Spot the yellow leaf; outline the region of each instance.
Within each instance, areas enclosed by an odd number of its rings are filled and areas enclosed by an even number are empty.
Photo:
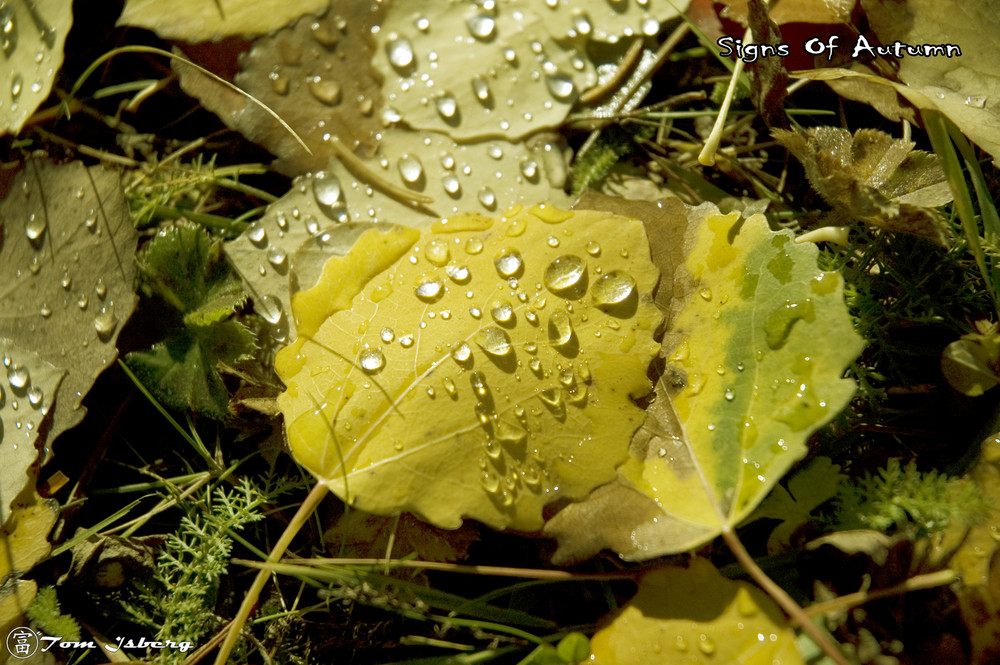
[[[305,14],[318,12],[327,6],[327,0],[204,0],[176,0],[166,3],[155,0],[128,0],[118,21],[118,25],[130,25],[142,27],[152,30],[162,38],[186,41],[192,43],[221,40],[226,37],[270,32]]]
[[[23,615],[35,595],[36,587],[35,581],[19,579],[48,554],[50,547],[47,537],[56,520],[56,513],[51,502],[42,499],[32,492],[33,502],[27,505],[15,505],[0,534],[0,577],[6,581],[0,596],[0,635],[5,636],[11,629],[23,623]]]
[[[613,622],[595,634],[591,641],[592,655],[591,663],[598,665],[691,665],[726,663],[745,665],[795,665],[803,662],[795,645],[795,636],[778,607],[760,590],[746,583],[727,580],[707,560],[695,559],[689,568],[669,567],[651,571],[640,582],[638,593]]]
[[[652,336],[662,317],[650,297],[658,278],[641,222],[596,211],[570,212],[544,206],[514,207],[498,220],[470,213],[441,220],[424,232],[400,227],[374,228],[361,236],[348,256],[329,260],[317,287],[297,294],[291,303],[300,336],[277,355],[276,368],[288,388],[277,400],[285,416],[289,443],[296,458],[340,496],[361,509],[382,515],[408,510],[440,527],[457,528],[465,516],[495,527],[534,531],[542,526],[542,507],[558,499],[577,499],[612,478],[644,413],[630,401],[651,391],[646,368],[659,349]]]

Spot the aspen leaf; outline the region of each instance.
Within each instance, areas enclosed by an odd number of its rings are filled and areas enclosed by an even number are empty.
[[[628,559],[645,559],[695,548],[744,520],[805,451],[808,435],[830,420],[848,403],[856,387],[841,374],[862,347],[843,302],[841,276],[816,270],[816,246],[795,244],[791,232],[771,232],[762,214],[741,221],[737,213],[722,215],[708,204],[688,212],[689,219],[700,222],[690,243],[682,238],[687,258],[675,268],[675,284],[686,273],[693,282],[690,293],[680,293],[680,309],[663,340],[668,363],[642,427],[633,438],[630,455],[615,481],[598,489],[587,500],[567,506],[549,521],[544,532],[561,540],[555,559],[562,561],[584,558],[608,547]],[[650,219],[648,225],[670,224],[670,220]]]
[[[155,0],[128,0],[117,24],[142,27],[152,30],[162,38],[192,42],[217,41],[229,36],[267,33],[302,15],[323,10],[328,4],[328,0],[215,0],[209,3],[198,0],[182,0],[166,3]]]
[[[777,606],[760,590],[746,583],[727,580],[705,559],[695,559],[689,568],[669,567],[654,570],[644,576],[635,597],[609,625],[596,633],[591,641],[592,656],[590,661],[596,665],[645,665],[737,663],[744,665],[795,665],[803,662],[795,643],[795,635]]]
[[[441,220],[423,232],[402,227],[373,228],[362,235],[346,257],[329,259],[317,287],[295,294],[291,302],[299,337],[277,355],[275,366],[288,388],[277,400],[285,416],[289,444],[296,459],[351,505],[379,515],[407,510],[440,527],[457,528],[466,516],[494,527],[533,531],[542,527],[542,507],[558,499],[577,499],[612,478],[627,454],[629,441],[644,413],[631,401],[651,391],[646,369],[660,348],[652,336],[663,317],[650,298],[659,274],[650,259],[645,233],[639,221],[595,211],[565,211],[542,205],[512,208],[499,220],[468,213]]]

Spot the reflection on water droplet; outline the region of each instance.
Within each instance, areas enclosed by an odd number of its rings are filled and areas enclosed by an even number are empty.
[[[713,296],[711,289],[706,287],[699,290],[699,294],[702,299],[706,301],[711,301]]]
[[[440,267],[445,265],[450,260],[450,252],[447,241],[438,239],[433,239],[428,242],[425,248],[424,254],[426,259],[434,265]]]
[[[260,299],[258,308],[261,315],[267,322],[273,325],[277,325],[281,321],[283,314],[283,309],[280,301],[277,297],[270,295],[265,295]]]
[[[503,155],[503,151],[501,147],[497,144],[490,144],[487,149],[487,155],[492,158],[497,160],[502,159]]]
[[[11,93],[12,99],[16,104],[17,99],[22,92],[23,84],[23,78],[21,74],[15,74],[12,79],[11,88]]]
[[[414,342],[414,338],[412,334],[407,334],[400,337],[399,342],[402,348],[410,348]]]
[[[568,314],[561,310],[556,310],[549,316],[548,331],[549,342],[554,346],[562,346],[567,344],[571,341],[574,332],[571,320]]]
[[[33,213],[31,213],[25,226],[25,232],[28,240],[37,245],[47,228],[47,223],[44,216]]]
[[[572,18],[572,25],[574,30],[580,35],[585,36],[590,34],[592,27],[589,15],[585,11],[579,10],[574,10]]]
[[[471,278],[471,273],[467,266],[463,265],[450,265],[445,270],[451,280],[458,284],[466,284]]]
[[[268,248],[267,255],[268,261],[276,268],[280,268],[285,265],[287,258],[287,254],[285,250],[280,247],[275,246]]]
[[[27,397],[30,405],[36,408],[40,406],[43,400],[44,395],[42,390],[36,386],[32,386],[27,392]]]
[[[458,106],[457,101],[454,96],[449,93],[445,93],[436,98],[435,105],[438,113],[444,120],[449,120],[455,117],[458,111]]]
[[[256,245],[260,245],[266,242],[267,237],[265,228],[258,221],[255,222],[248,228],[246,233],[249,240]]]
[[[595,241],[589,241],[586,245],[586,250],[588,254],[595,257],[600,256],[601,252],[601,248],[599,244]]]
[[[716,646],[714,640],[709,636],[705,634],[701,634],[699,637],[698,647],[700,651],[706,655],[713,655],[716,651]]]
[[[109,303],[102,307],[94,319],[94,327],[100,340],[105,342],[110,338],[117,326],[118,320],[114,310],[113,304]]]
[[[971,95],[967,96],[964,103],[969,106],[975,108],[981,109],[985,107],[987,99],[987,96],[983,95]]]
[[[391,343],[395,339],[395,335],[393,330],[388,327],[384,327],[380,332],[380,339],[385,343]]]
[[[47,318],[51,316],[52,312],[51,308],[47,304],[43,304],[40,309],[40,314],[43,318]]]
[[[733,401],[735,397],[735,392],[733,388],[727,388],[724,393],[724,398],[728,401]]]
[[[467,362],[471,357],[472,349],[466,342],[461,342],[456,348],[452,350],[451,355],[453,359],[460,363]]]
[[[359,364],[365,372],[371,374],[380,371],[385,365],[385,357],[381,350],[374,348],[367,348],[360,353],[359,358]]]
[[[446,377],[442,379],[442,383],[446,391],[449,396],[453,397],[457,395],[457,390],[456,386],[454,382],[451,378]]]
[[[599,306],[611,306],[623,303],[633,296],[637,284],[630,274],[620,271],[612,271],[602,276],[596,281],[591,290],[594,302]]]
[[[392,66],[398,69],[407,69],[414,61],[414,54],[412,45],[408,39],[400,37],[393,37],[386,44],[386,50],[389,61]]]
[[[476,98],[481,102],[488,102],[491,95],[488,83],[482,76],[477,75],[472,79],[471,84]]]
[[[400,175],[404,182],[411,184],[417,183],[423,176],[423,167],[419,158],[408,153],[404,153],[398,160],[397,165]]]
[[[98,297],[102,299],[106,296],[107,292],[107,288],[103,278],[98,278],[98,279],[95,285],[95,292]]]
[[[573,95],[575,88],[573,81],[569,77],[564,74],[559,73],[552,75],[546,75],[546,81],[547,87],[551,95],[559,100],[564,100],[568,99]]]
[[[494,326],[490,326],[476,333],[474,340],[487,354],[496,357],[503,357],[510,353],[512,349],[510,338],[504,330]]]
[[[493,209],[496,205],[496,199],[494,191],[491,188],[483,186],[478,192],[477,197],[481,204],[488,209]]]
[[[446,193],[453,196],[461,194],[461,184],[458,178],[453,174],[447,174],[442,180],[442,186]]]
[[[312,189],[318,207],[323,214],[334,221],[346,221],[346,206],[340,181],[333,173],[319,171],[312,176]],[[287,222],[285,215],[277,212],[279,226],[284,228],[283,222]]]
[[[424,280],[419,283],[415,290],[416,296],[421,300],[428,303],[433,302],[439,299],[444,295],[445,291],[444,283],[438,279],[432,277]]]
[[[643,34],[647,36],[654,36],[659,32],[660,26],[659,22],[654,17],[645,17],[640,24],[640,29]]]
[[[581,286],[586,287],[587,277],[587,266],[585,261],[576,255],[564,255],[557,258],[546,267],[543,278],[545,286],[552,292],[558,295],[572,295],[570,293]],[[582,293],[574,295],[578,298]]]
[[[471,372],[470,379],[470,383],[476,396],[479,398],[485,397],[489,391],[483,374],[479,371]]]
[[[24,388],[28,385],[29,376],[28,371],[20,365],[16,364],[10,364],[7,373],[7,378],[12,388],[19,390]]]
[[[495,20],[491,16],[484,14],[478,14],[471,17],[467,20],[467,26],[471,35],[478,39],[487,39],[493,34],[495,26]]]
[[[491,308],[491,315],[495,322],[502,324],[508,323],[514,318],[513,308],[509,302],[501,300],[494,302]]]
[[[332,79],[324,79],[319,76],[312,76],[309,80],[309,88],[310,92],[317,100],[326,105],[331,106],[337,105],[341,100],[341,85],[336,81]]]
[[[503,278],[518,277],[523,271],[524,265],[519,251],[512,248],[502,248],[497,253],[494,259],[494,264],[496,268],[498,275]]]
[[[484,246],[482,241],[478,238],[474,237],[470,237],[467,241],[465,245],[465,250],[468,254],[473,255],[479,254],[482,250]]]

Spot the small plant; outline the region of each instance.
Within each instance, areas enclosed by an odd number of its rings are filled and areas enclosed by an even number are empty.
[[[44,633],[51,636],[58,636],[67,641],[80,641],[80,626],[72,616],[62,614],[55,587],[48,586],[43,588],[38,592],[26,613],[28,618]]]

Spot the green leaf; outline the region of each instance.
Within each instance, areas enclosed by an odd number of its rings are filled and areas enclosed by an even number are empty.
[[[812,511],[835,496],[840,486],[847,478],[829,458],[820,457],[815,459],[806,467],[793,475],[787,484],[787,489],[780,484],[776,485],[771,493],[757,509],[748,521],[763,518],[780,519],[781,523],[776,526],[768,540],[768,551],[773,552],[788,546],[795,530],[810,520]]]
[[[0,136],[6,133],[17,134],[27,120],[48,96],[63,60],[63,46],[73,20],[72,0],[16,0],[0,3],[0,50],[3,54],[5,77],[0,89]]]
[[[855,382],[841,378],[845,369],[861,350],[862,340],[854,330],[843,300],[841,276],[816,269],[817,247],[795,243],[791,232],[772,232],[762,214],[742,221],[737,213],[722,215],[709,205],[687,211],[690,231],[674,240],[684,251],[684,266],[675,266],[671,291],[677,312],[663,341],[668,363],[642,427],[633,439],[629,457],[615,481],[594,491],[586,501],[569,505],[548,522],[545,532],[560,539],[556,560],[580,559],[609,547],[627,559],[644,559],[697,547],[744,520],[805,451],[810,433],[831,420],[855,393]],[[646,219],[649,227],[677,224],[666,216]]]
[[[130,353],[126,358],[129,366],[158,399],[174,409],[191,409],[217,419],[226,419],[230,394],[217,370],[219,363],[232,365],[248,357],[255,348],[255,337],[248,327],[230,318],[246,299],[239,279],[221,256],[221,243],[202,228],[189,222],[181,221],[163,227],[138,255],[138,262],[145,293],[161,297],[182,316],[183,325],[149,350]]]

